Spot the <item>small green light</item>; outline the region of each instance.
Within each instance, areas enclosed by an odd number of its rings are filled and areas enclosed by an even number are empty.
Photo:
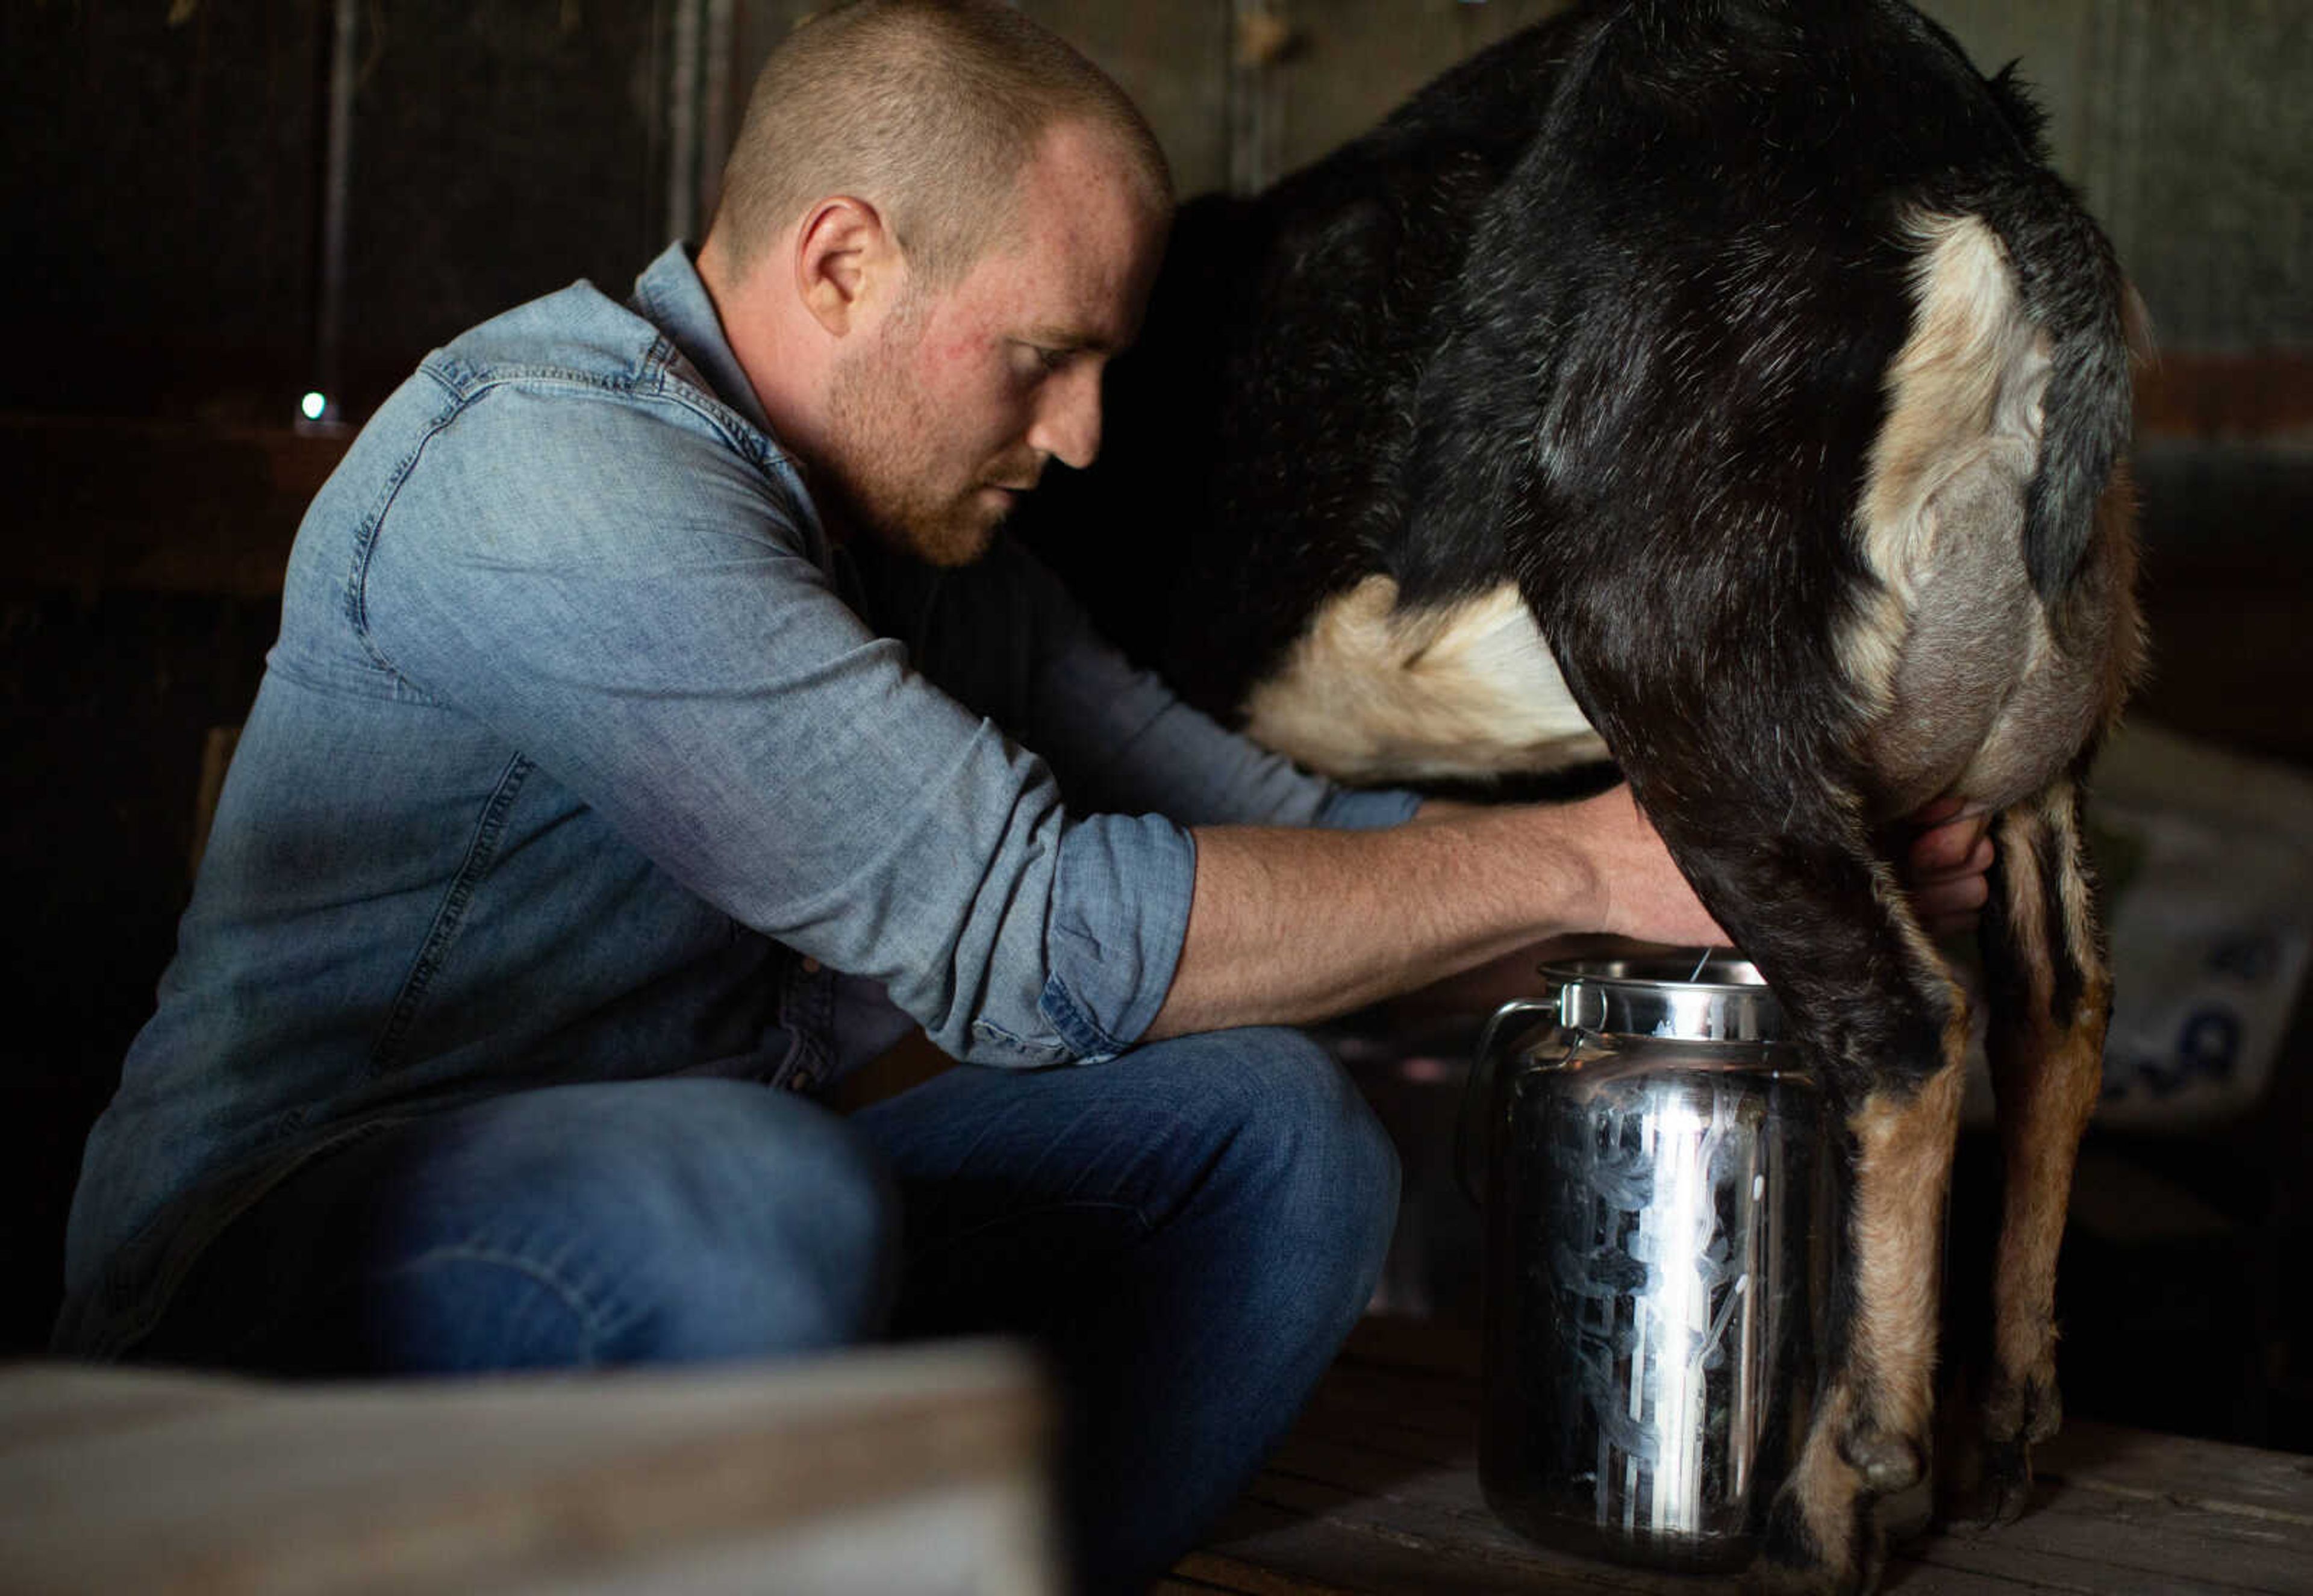
[[[329,408],[326,396],[318,391],[309,391],[303,396],[300,406],[303,415],[309,420],[320,420]]]

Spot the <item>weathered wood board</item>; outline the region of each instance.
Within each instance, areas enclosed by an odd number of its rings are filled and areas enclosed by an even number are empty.
[[[1051,1514],[1049,1407],[1028,1357],[1007,1345],[966,1343],[698,1371],[302,1386],[208,1375],[40,1364],[0,1369],[0,1592],[163,1593],[472,1592],[602,1596],[764,1590],[805,1596],[884,1596],[893,1592],[1049,1596],[1060,1589]]]
[[[1474,1596],[1476,1592],[1733,1596],[1737,1582],[1597,1564],[1535,1547],[1499,1523],[1482,1502],[1474,1466],[1479,1394],[1465,1347],[1370,1320],[1325,1381],[1284,1445],[1208,1546],[1178,1565],[1162,1591],[1248,1596]],[[2031,1512],[2007,1528],[1940,1527],[1893,1552],[1882,1589],[1894,1596],[2017,1596],[2036,1591],[2098,1596],[2227,1596],[2313,1592],[2313,1459],[2074,1421],[2041,1452]]]

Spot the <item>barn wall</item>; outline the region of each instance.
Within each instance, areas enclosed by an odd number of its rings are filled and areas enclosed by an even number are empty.
[[[2017,60],[2048,109],[2054,158],[2106,227],[2153,310],[2166,346],[2231,352],[2313,345],[2313,7],[2284,0],[1930,0],[1922,8],[1947,26],[1984,71]],[[1127,0],[1021,0],[1021,9],[1063,33],[1113,74],[1148,112],[1185,195],[1233,186],[1232,144],[1250,146],[1252,175],[1272,178],[1314,160],[1367,127],[1447,66],[1565,6],[1561,0],[1180,0],[1156,7]],[[794,0],[751,0],[744,60],[752,66],[809,5]],[[1268,66],[1244,67],[1253,16],[1274,18],[1284,39]]]
[[[2016,58],[2044,91],[2058,164],[2081,188],[2151,306],[2163,344],[2182,349],[2233,350],[2313,346],[2313,99],[2305,90],[2313,66],[2313,9],[2296,0],[2037,0],[2030,6],[1990,0],[1935,0],[1927,8],[1950,27],[1985,68]]]

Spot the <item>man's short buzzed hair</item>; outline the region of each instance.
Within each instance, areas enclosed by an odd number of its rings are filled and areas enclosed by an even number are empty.
[[[877,206],[916,273],[943,285],[963,276],[1010,215],[1017,180],[1046,127],[1073,118],[1109,130],[1150,206],[1169,206],[1172,185],[1164,155],[1144,118],[1116,83],[1058,37],[1004,5],[986,0],[859,0],[805,22],[772,52],[756,83],[724,180],[714,230],[736,268],[743,270],[818,198],[848,194]]]

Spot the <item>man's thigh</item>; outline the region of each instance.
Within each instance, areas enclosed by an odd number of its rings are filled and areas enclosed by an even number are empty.
[[[881,1329],[893,1276],[896,1205],[878,1160],[840,1119],[814,1105],[752,1083],[661,1079],[523,1092],[385,1127],[312,1162],[237,1219],[203,1258],[139,1356],[286,1372],[412,1372],[687,1360],[800,1351],[857,1340]]]
[[[1251,1028],[1154,1043],[1103,1064],[1025,1073],[961,1066],[854,1117],[895,1171],[903,1195],[906,1257],[896,1327],[907,1334],[1002,1329],[1035,1335],[1061,1381],[1069,1424],[1065,1495],[1085,1589],[1140,1589],[1190,1547],[1235,1496],[1295,1414],[1368,1300],[1386,1246],[1396,1204],[1397,1168],[1388,1140],[1336,1065],[1307,1038],[1290,1030]]]
[[[1395,1208],[1396,1167],[1385,1136],[1338,1066],[1308,1038],[1290,1030],[1253,1027],[1148,1044],[1106,1063],[1026,1072],[962,1065],[854,1116],[852,1122],[878,1150],[900,1183],[905,1211],[902,1330],[1039,1329],[1123,1274],[1138,1283],[1160,1275],[1171,1291],[1197,1293],[1199,1276],[1227,1291],[1244,1269],[1264,1270],[1286,1295],[1305,1269],[1330,1278],[1362,1272],[1368,1254],[1385,1247]]]

